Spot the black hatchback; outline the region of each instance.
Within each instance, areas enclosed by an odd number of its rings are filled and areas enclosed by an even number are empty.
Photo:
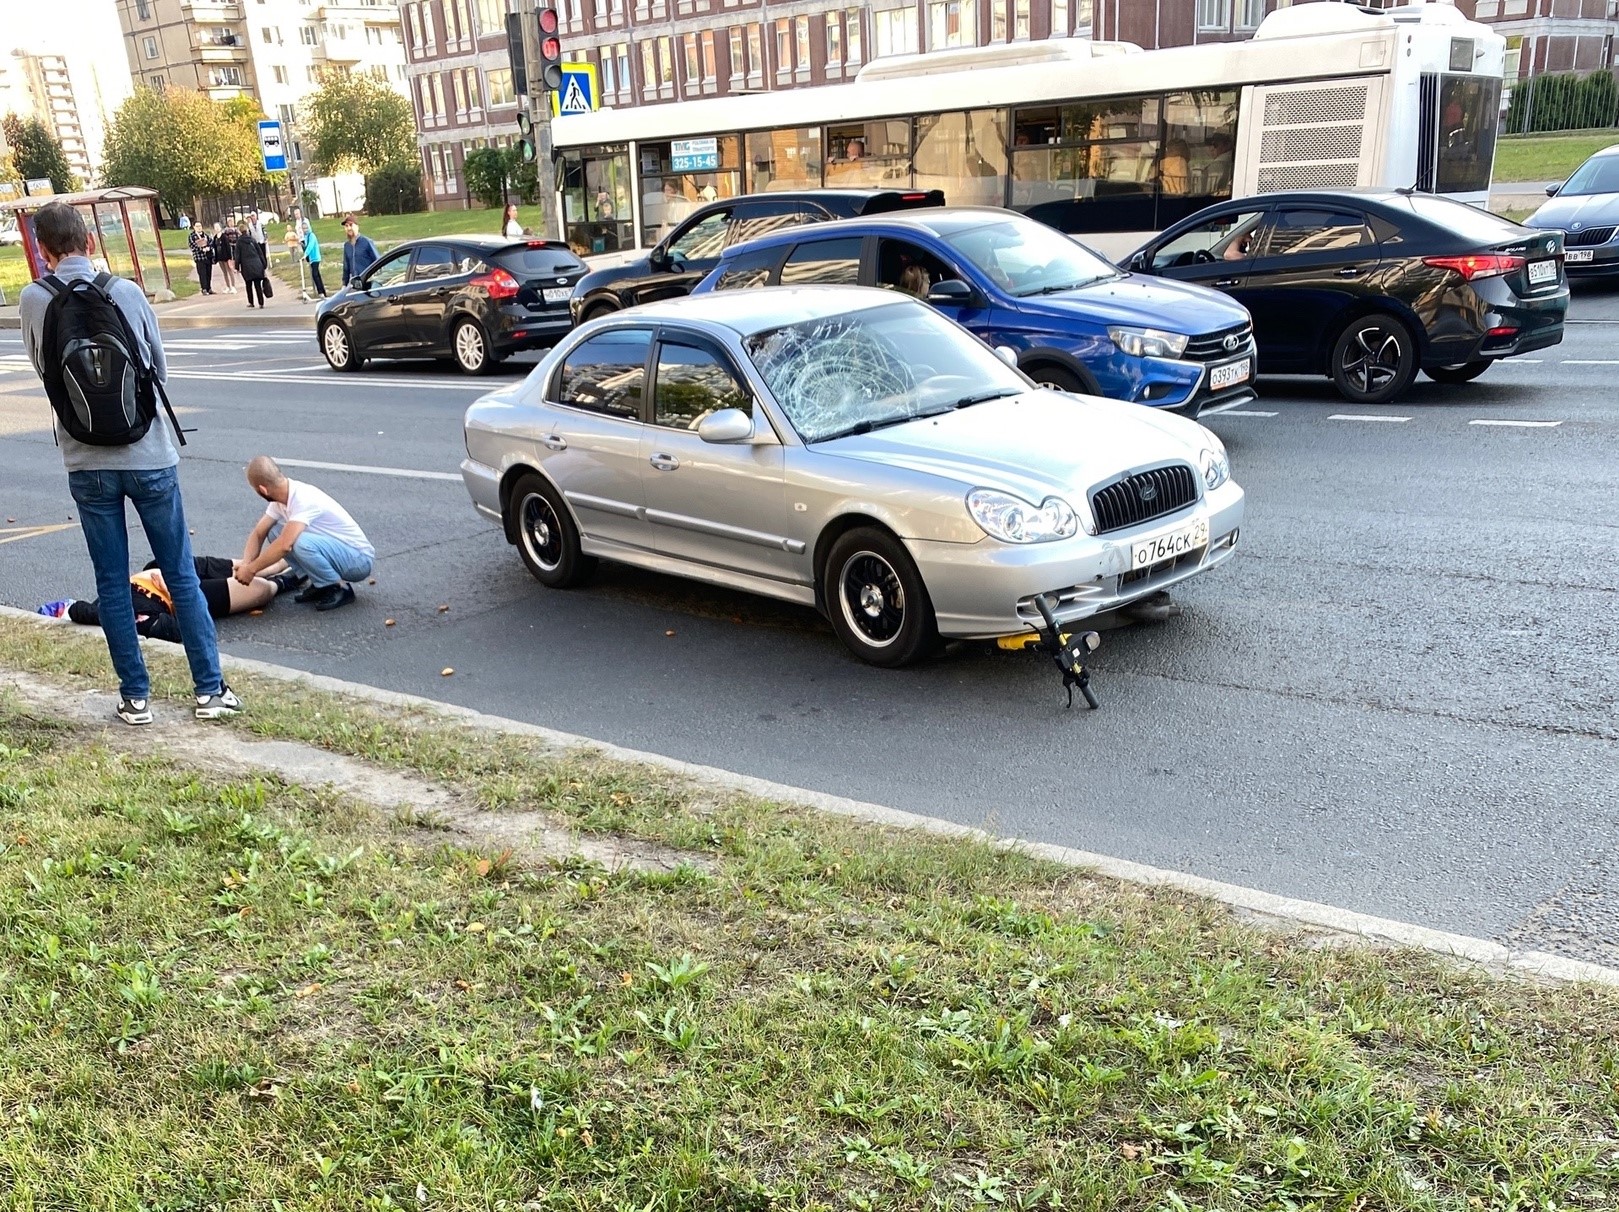
[[[710,202],[696,209],[672,228],[644,258],[591,271],[580,283],[571,304],[575,321],[581,323],[638,304],[685,296],[718,264],[722,252],[732,246],[789,226],[924,207],[944,206],[945,198],[941,190],[811,189],[742,196]]]
[[[1267,194],[1209,207],[1168,229],[1125,261],[1130,270],[1216,287],[1242,303],[1252,315],[1260,374],[1328,374],[1344,397],[1364,405],[1388,402],[1405,390],[1419,370],[1441,383],[1465,383],[1483,373],[1495,360],[1560,343],[1569,299],[1561,232],[1536,231],[1467,205],[1429,194],[1384,189]]]
[[[333,370],[358,370],[370,358],[448,358],[466,374],[481,374],[512,353],[553,343],[573,326],[567,303],[586,268],[564,243],[542,240],[460,236],[415,240],[389,251],[362,275],[318,307],[316,319],[320,348]]]

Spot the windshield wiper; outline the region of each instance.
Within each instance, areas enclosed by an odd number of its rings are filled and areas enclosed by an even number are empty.
[[[815,443],[839,439],[845,437],[862,435],[884,428],[918,419],[917,414],[905,414],[874,421],[865,418],[842,430],[816,438]]]
[[[1025,292],[1020,292],[1017,297],[1026,298],[1047,295],[1080,288],[1122,276],[1117,275],[1098,277],[1069,283],[1052,285]]]
[[[1019,389],[1009,388],[988,390],[964,396],[954,402],[951,409],[960,409],[991,400],[1013,396],[1020,394]]]

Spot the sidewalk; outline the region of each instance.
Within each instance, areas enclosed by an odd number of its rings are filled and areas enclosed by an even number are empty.
[[[1536,208],[1547,200],[1546,190],[1551,186],[1560,185],[1562,181],[1539,181],[1535,182],[1495,182],[1490,186],[1489,209],[1498,213],[1504,210],[1519,210]]]

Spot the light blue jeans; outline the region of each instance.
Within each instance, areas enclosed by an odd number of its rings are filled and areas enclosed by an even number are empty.
[[[309,577],[312,587],[323,588],[344,581],[360,580],[369,576],[373,566],[373,557],[333,537],[316,534],[306,528],[299,536],[287,558],[288,565],[301,575]],[[279,523],[270,528],[268,540],[271,544],[279,537],[282,527]]]

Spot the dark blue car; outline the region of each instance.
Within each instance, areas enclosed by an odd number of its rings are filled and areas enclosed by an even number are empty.
[[[1196,418],[1253,400],[1254,351],[1249,313],[1224,294],[1198,286],[1125,272],[1063,234],[1015,213],[997,209],[944,208],[794,227],[731,248],[693,293],[770,285],[855,284],[895,289],[920,296],[990,345],[1011,347],[1021,369],[1037,382],[1065,391],[1089,393],[1169,409]]]

